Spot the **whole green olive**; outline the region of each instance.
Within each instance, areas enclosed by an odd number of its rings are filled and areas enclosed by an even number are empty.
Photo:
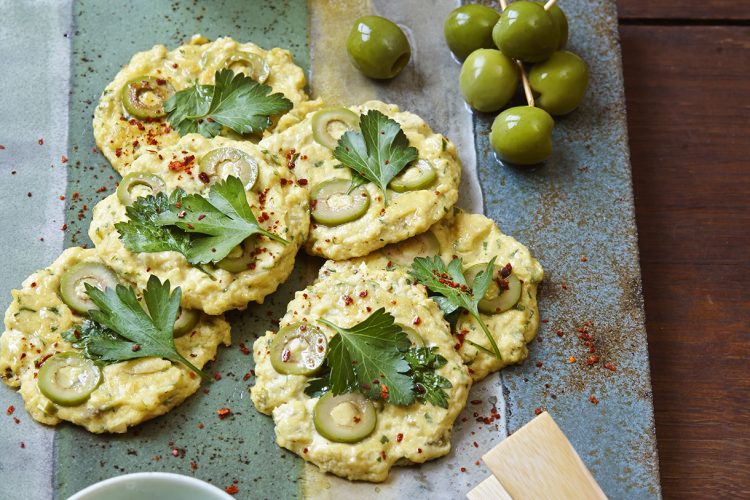
[[[524,0],[520,0],[510,4],[502,13],[498,22],[493,29],[493,39],[496,45],[503,53],[512,58],[531,63],[545,60],[556,50],[558,43],[558,29],[550,14],[540,4]]]
[[[578,107],[587,89],[589,73],[586,63],[577,55],[568,51],[558,51],[545,61],[535,64],[529,72],[529,82],[532,89],[538,96],[536,100],[537,105],[552,115],[563,115],[569,113]]]
[[[498,50],[494,49],[480,49],[471,53],[462,65],[459,82],[461,93],[468,104],[474,109],[484,112],[492,112],[497,111],[507,104],[512,97],[517,87],[519,79],[519,70],[517,65],[508,57]]]
[[[380,16],[364,16],[355,21],[347,40],[347,51],[352,64],[361,72],[368,77],[376,79],[390,79],[399,74],[409,61],[411,54],[411,49],[407,38],[403,31],[393,22]]]
[[[557,28],[558,32],[558,42],[555,50],[560,50],[564,48],[567,42],[569,34],[569,30],[567,18],[563,10],[555,3],[548,11],[548,12]]]
[[[446,41],[451,51],[459,60],[463,60],[477,49],[495,47],[492,37],[492,30],[501,15],[496,10],[483,5],[464,5],[453,10],[446,19],[444,25],[444,33]]]
[[[518,106],[506,110],[499,114],[493,123],[491,130],[491,144],[500,159],[511,164],[520,165],[531,165],[542,162],[550,156],[552,148],[551,136],[554,125],[554,120],[547,112],[539,108],[527,106]]]

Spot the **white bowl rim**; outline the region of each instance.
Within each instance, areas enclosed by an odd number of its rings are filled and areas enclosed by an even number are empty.
[[[205,493],[209,493],[217,495],[221,498],[230,499],[234,498],[223,490],[214,485],[194,477],[181,474],[165,472],[137,472],[112,477],[93,484],[79,491],[67,499],[70,500],[85,500],[86,496],[92,494],[96,493],[105,488],[134,480],[155,479],[162,479],[184,483],[202,489]]]

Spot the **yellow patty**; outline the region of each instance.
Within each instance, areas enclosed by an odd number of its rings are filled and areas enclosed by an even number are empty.
[[[309,213],[306,190],[299,186],[283,159],[262,153],[257,146],[247,141],[235,141],[221,137],[208,139],[197,134],[188,134],[174,146],[141,156],[132,166],[131,170],[156,174],[163,178],[169,192],[179,186],[188,193],[208,193],[211,183],[233,172],[225,172],[201,178],[202,169],[200,160],[207,153],[219,147],[231,147],[241,150],[254,158],[258,165],[258,180],[246,197],[263,228],[285,239],[289,243],[283,244],[260,235],[252,235],[257,253],[247,269],[239,272],[232,272],[212,266],[194,267],[179,252],[132,253],[125,248],[113,224],[127,220],[125,208],[116,195],[109,196],[94,208],[89,234],[100,256],[105,263],[141,287],[145,287],[149,275],[153,274],[182,288],[182,305],[189,308],[200,309],[209,314],[219,314],[231,309],[244,309],[250,301],[260,302],[286,280],[292,270],[297,251],[307,236],[309,225]]]
[[[438,174],[436,181],[428,188],[400,193],[388,192],[389,205],[385,207],[383,197],[378,187],[371,183],[366,186],[371,202],[368,210],[360,219],[334,226],[312,224],[310,234],[305,246],[308,253],[338,260],[365,255],[390,243],[398,242],[425,231],[442,217],[457,202],[461,168],[454,145],[440,134],[433,132],[427,123],[415,114],[400,111],[398,107],[377,101],[370,101],[362,105],[348,108],[358,115],[376,109],[398,122],[413,147],[417,148],[420,159],[429,160]],[[296,158],[295,173],[301,179],[306,179],[311,189],[323,181],[339,178],[351,179],[351,169],[340,167],[340,162],[334,158],[333,151],[315,141],[313,137],[312,122],[313,112],[301,121],[263,139],[259,145],[263,148],[283,156],[292,155]]]
[[[94,251],[75,247],[67,250],[47,268],[33,274],[25,280],[21,289],[12,291],[13,300],[5,314],[5,331],[0,338],[0,372],[5,383],[12,387],[19,387],[27,410],[33,418],[45,424],[54,425],[64,420],[82,426],[94,433],[123,433],[129,427],[163,414],[178,405],[199,388],[200,378],[182,365],[158,358],[146,358],[108,365],[102,368],[102,382],[93,392],[86,402],[76,406],[60,406],[47,399],[38,389],[37,378],[40,364],[56,353],[76,350],[62,338],[61,334],[82,321],[84,317],[70,309],[59,297],[60,280],[65,271],[79,262],[101,262]],[[202,316],[192,332],[174,339],[177,350],[199,368],[215,358],[219,344],[230,345],[230,326],[222,317]]]
[[[465,405],[471,380],[461,358],[454,350],[449,328],[436,304],[428,298],[424,288],[413,284],[411,279],[403,271],[340,266],[330,260],[322,267],[318,281],[296,294],[280,323],[282,327],[299,321],[313,323],[320,317],[342,327],[349,327],[366,319],[372,312],[382,307],[394,316],[397,323],[413,327],[429,347],[436,346],[448,363],[436,372],[452,382],[452,388],[447,389],[449,404],[447,409],[417,402],[407,407],[386,404],[378,411],[376,428],[371,435],[356,443],[348,444],[329,441],[316,431],[313,421],[313,411],[318,398],[311,398],[303,393],[308,377],[297,375],[283,375],[276,372],[270,362],[269,349],[275,333],[269,332],[254,343],[257,382],[250,393],[258,411],[272,414],[276,427],[277,443],[327,471],[351,480],[384,481],[395,463],[421,463],[447,454],[450,450],[451,431],[454,420]],[[326,328],[325,333],[330,338],[335,332]]]
[[[104,90],[94,114],[93,126],[96,143],[115,169],[123,175],[129,172],[132,162],[142,154],[175,144],[179,138],[178,133],[172,130],[165,118],[150,120],[140,120],[128,115],[122,107],[121,94],[128,81],[146,76],[158,78],[178,92],[197,83],[212,84],[216,71],[228,67],[258,79],[258,75],[241,62],[233,60],[233,56],[245,54],[257,55],[267,66],[269,71],[265,83],[272,87],[273,91],[282,93],[296,106],[308,99],[304,89],[306,82],[303,70],[294,64],[291,52],[278,48],[265,50],[252,43],[240,43],[228,37],[210,42],[197,34],[190,42],[170,51],[164,45],[156,45],[152,49],[135,54]]]

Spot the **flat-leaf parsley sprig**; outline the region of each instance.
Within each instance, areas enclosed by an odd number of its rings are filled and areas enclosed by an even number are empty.
[[[387,187],[391,180],[395,177],[410,163],[418,158],[418,150],[411,146],[399,123],[376,110],[371,110],[360,117],[359,127],[361,132],[353,131],[348,131],[338,140],[338,145],[334,151],[335,158],[361,176],[379,186],[383,194],[384,204],[388,206]]]
[[[501,354],[496,342],[480,315],[478,309],[478,304],[484,296],[492,280],[495,257],[488,263],[485,269],[477,275],[471,287],[469,286],[463,273],[463,265],[461,259],[455,258],[447,266],[438,255],[434,257],[418,257],[414,259],[410,273],[419,282],[438,295],[432,297],[445,314],[449,314],[460,308],[464,309],[476,319],[491,344],[491,350],[470,341],[477,348],[501,359]]]
[[[197,194],[186,195],[180,188],[168,196],[162,192],[137,199],[126,211],[129,220],[115,224],[125,247],[132,252],[176,251],[184,255],[191,264],[205,264],[222,260],[238,245],[252,235],[259,234],[284,244],[289,243],[284,239],[262,228],[248,203],[241,179],[231,176],[224,181],[220,181],[212,185],[207,198]]]
[[[289,111],[294,104],[281,93],[271,93],[273,88],[260,83],[241,73],[235,73],[229,69],[222,69],[215,74],[215,85],[198,84],[175,93],[165,102],[165,109],[169,123],[181,135],[192,133],[198,133],[210,138],[219,134],[224,126],[240,134],[260,133],[271,125],[271,117]]]
[[[82,351],[84,356],[100,364],[107,364],[148,357],[158,357],[182,364],[205,379],[211,379],[207,374],[195,366],[177,351],[174,342],[174,325],[180,304],[181,290],[178,286],[173,292],[167,279],[163,284],[156,276],[150,275],[143,297],[147,311],[140,304],[133,289],[119,284],[114,288],[108,288],[103,291],[86,283],[86,293],[98,309],[89,310],[90,319],[84,320],[82,324],[63,333],[63,338]]]

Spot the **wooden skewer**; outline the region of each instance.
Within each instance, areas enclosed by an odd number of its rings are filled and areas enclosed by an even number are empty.
[[[545,3],[544,8],[545,9],[543,10],[548,11],[556,4],[557,0],[549,0]]]
[[[519,69],[520,73],[525,96],[527,101],[528,106],[533,107],[535,106],[535,102],[532,89],[531,89],[527,74],[524,67],[522,62],[518,60],[514,60]],[[553,6],[556,2],[556,0],[548,0],[544,7],[546,11]],[[500,0],[501,11],[507,9],[507,0]]]

